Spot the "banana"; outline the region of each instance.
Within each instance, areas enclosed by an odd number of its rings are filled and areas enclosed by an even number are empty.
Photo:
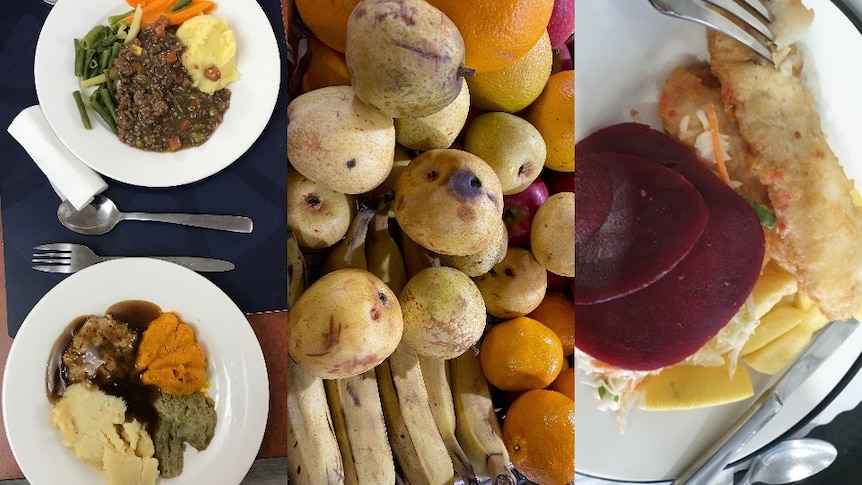
[[[452,392],[449,382],[447,361],[442,358],[419,355],[418,357],[423,378],[429,395],[432,412],[439,431],[445,443],[457,474],[464,480],[465,484],[475,484],[479,483],[469,459],[455,437],[456,417]]]
[[[503,440],[499,421],[495,413],[487,381],[482,371],[479,357],[468,351],[460,356],[449,361],[449,372],[456,415],[456,437],[470,459],[478,475],[490,476],[494,485],[515,485],[515,479],[509,467],[510,463],[509,455]]]
[[[323,380],[343,463],[345,484],[391,484],[395,482],[395,467],[391,449],[389,445],[375,371],[372,369],[362,374],[348,378],[333,380]]]
[[[401,247],[406,269],[407,278],[410,278],[423,269],[434,266],[441,266],[440,258],[437,254],[425,248],[413,240],[403,231],[401,231]]]
[[[389,204],[383,204],[376,212],[371,222],[371,226],[368,231],[366,247],[365,247],[368,270],[386,283],[398,296],[406,283],[407,278],[404,260],[400,248],[390,233],[389,224]]]
[[[367,269],[367,260],[365,254],[366,239],[370,222],[374,216],[375,212],[365,207],[360,207],[350,225],[346,237],[336,244],[325,257],[322,267],[324,274],[338,269],[349,268]]]
[[[287,238],[288,278],[288,292],[287,309],[289,310],[307,286],[308,278],[306,262],[293,232],[294,231],[288,230]]]
[[[433,485],[454,483],[454,470],[452,461],[442,437],[436,425],[423,379],[419,362],[415,353],[403,341],[390,356],[376,368],[379,388],[390,441],[395,456],[406,479],[413,485]]]
[[[344,470],[322,380],[307,373],[288,356],[288,379],[287,402],[288,442],[290,450],[288,454],[288,478],[290,482],[299,485],[338,485],[344,483]]]

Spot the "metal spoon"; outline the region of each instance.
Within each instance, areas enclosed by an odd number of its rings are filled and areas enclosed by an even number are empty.
[[[741,485],[748,485],[758,482],[770,484],[784,484],[798,481],[814,475],[828,467],[837,458],[837,449],[830,443],[822,440],[809,438],[784,441],[765,451],[754,458],[746,474],[741,481]]]
[[[99,235],[104,234],[113,229],[116,224],[123,220],[130,220],[164,222],[196,227],[213,229],[244,233],[251,233],[253,225],[252,220],[246,217],[229,215],[195,214],[174,213],[156,214],[137,212],[121,213],[112,201],[103,195],[96,195],[91,203],[78,212],[68,201],[62,202],[57,211],[58,218],[64,226],[78,233],[88,235]]]

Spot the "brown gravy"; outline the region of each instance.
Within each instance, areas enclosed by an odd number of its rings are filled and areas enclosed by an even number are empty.
[[[127,418],[135,418],[150,428],[156,424],[158,419],[153,404],[159,393],[157,388],[141,383],[138,374],[132,373],[129,377],[98,388],[107,394],[122,398],[127,406]],[[46,380],[47,399],[54,405],[62,396],[70,383],[67,377],[67,370],[62,358],[63,354],[77,332],[87,319],[88,315],[82,315],[71,321],[54,343],[47,365]],[[113,316],[116,320],[126,323],[138,336],[137,342],[140,342],[143,333],[152,321],[156,319],[163,312],[159,306],[151,302],[143,300],[125,300],[112,305],[104,312]]]

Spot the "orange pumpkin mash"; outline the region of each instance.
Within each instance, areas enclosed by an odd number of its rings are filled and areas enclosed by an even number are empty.
[[[140,342],[136,365],[136,371],[140,374],[143,384],[157,386],[162,392],[178,395],[186,395],[201,391],[208,386],[206,370],[207,360],[202,348],[198,345],[193,329],[179,320],[174,313],[163,313],[149,325]]]

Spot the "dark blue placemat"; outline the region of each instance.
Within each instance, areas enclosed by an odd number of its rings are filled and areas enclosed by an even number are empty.
[[[99,254],[131,256],[172,255],[203,256],[226,259],[235,263],[237,269],[224,273],[203,273],[206,277],[222,288],[246,314],[286,309],[286,103],[286,91],[282,89],[270,121],[259,139],[241,158],[224,170],[200,182],[179,187],[162,189],[139,188],[108,179],[109,189],[105,192],[123,211],[164,212],[196,212],[246,215],[254,220],[254,231],[249,235],[155,223],[124,221],[108,234],[100,236],[82,236],[64,228],[57,219],[56,211],[60,201],[42,173],[20,145],[5,131],[13,118],[24,108],[38,103],[35,90],[33,68],[36,44],[43,23],[51,7],[39,0],[3,1],[0,7],[0,205],[2,216],[6,279],[7,323],[10,335],[14,336],[26,316],[39,299],[65,276],[38,272],[31,269],[32,247],[51,242],[73,242],[87,244]],[[280,0],[258,0],[270,22],[279,45],[282,66],[286,66],[286,47]]]

